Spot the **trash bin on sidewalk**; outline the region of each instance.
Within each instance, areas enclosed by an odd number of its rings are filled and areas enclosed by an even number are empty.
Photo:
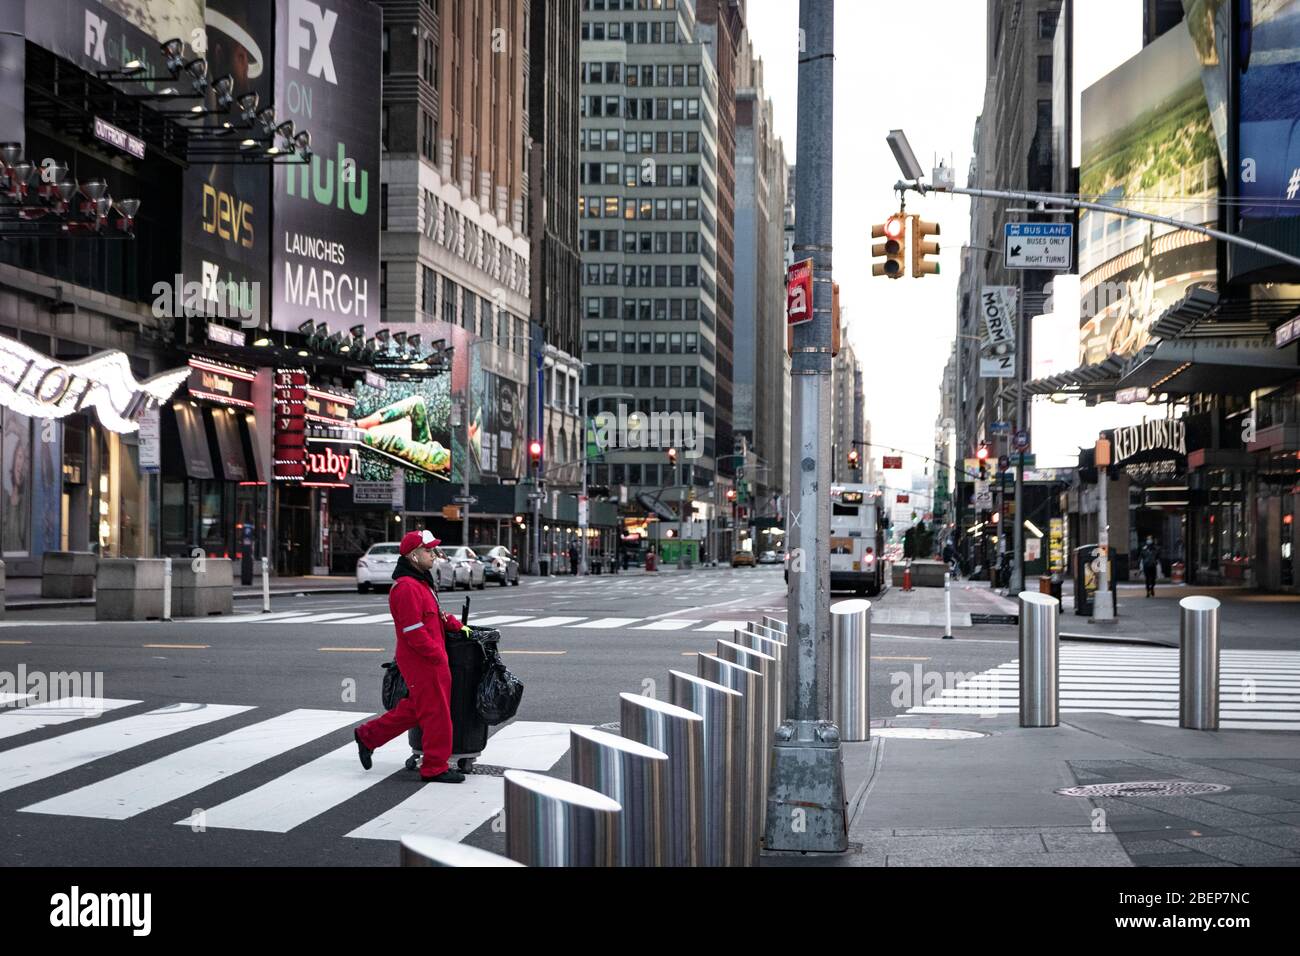
[[[499,642],[500,634],[496,629],[472,629],[473,637],[465,637],[462,632],[446,632],[445,641],[451,675],[451,693],[450,708],[453,727],[452,752],[449,763],[463,771],[469,770],[486,745],[488,737],[488,725],[478,713],[476,703],[478,689],[486,670],[486,657],[483,644]],[[407,769],[418,769],[422,749],[422,732],[418,726],[408,731],[408,741],[413,751],[406,763]]]
[[[645,570],[648,572],[656,571],[657,559],[655,552],[651,551],[646,554]]]
[[[540,556],[538,561],[540,576],[549,576],[550,570],[550,560],[549,556]]]

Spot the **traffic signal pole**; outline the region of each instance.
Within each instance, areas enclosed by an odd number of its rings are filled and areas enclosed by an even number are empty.
[[[813,259],[812,318],[793,327],[792,380],[791,493],[797,497],[791,508],[790,534],[793,553],[803,558],[790,566],[788,607],[788,649],[783,662],[785,713],[774,743],[766,812],[765,845],[770,850],[840,852],[847,850],[847,823],[840,734],[831,714],[829,590],[830,484],[830,425],[833,316],[832,260],[834,0],[799,0],[799,26],[805,41],[798,68],[795,259]]]

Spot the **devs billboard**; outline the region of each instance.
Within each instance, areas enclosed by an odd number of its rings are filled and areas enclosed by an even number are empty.
[[[379,194],[381,67],[381,10],[365,0],[277,0],[275,103],[278,123],[288,120],[311,133],[312,161],[275,166],[273,240],[272,327],[292,331],[308,319],[326,323],[333,333],[361,323],[371,329],[379,324]]]
[[[1219,155],[1198,59],[1185,23],[1180,23],[1082,93],[1080,192],[1086,198],[1125,206],[1191,223],[1213,225],[1217,219]],[[1112,354],[1131,356],[1148,343],[1152,323],[1194,284],[1217,279],[1214,241],[1178,228],[1087,210],[1080,215],[1081,328],[1080,362],[1097,363]]]

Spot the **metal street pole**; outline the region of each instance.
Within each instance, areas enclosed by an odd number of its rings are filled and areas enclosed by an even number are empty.
[[[469,465],[470,461],[470,404],[467,385],[467,393],[462,405],[462,415],[464,427],[464,446],[465,450],[464,463],[462,469],[463,480],[462,485],[462,496],[464,500],[462,507],[462,545],[469,546],[470,505],[469,501],[470,491]]]
[[[1016,404],[1015,418],[1017,432],[1022,431],[1028,432],[1027,407],[1024,396],[1028,342],[1028,317],[1025,302],[1024,270],[1020,270],[1018,274],[1016,345]],[[1011,566],[1010,593],[1014,598],[1024,587],[1023,563],[1024,543],[1023,493],[1024,454],[1022,449],[1016,448],[1016,458],[1014,488],[1014,528],[1012,537],[1014,550]]]
[[[1096,444],[1094,459],[1098,473],[1098,490],[1099,494],[1098,515],[1098,535],[1099,551],[1098,588],[1094,603],[1093,622],[1114,623],[1114,609],[1109,584],[1109,564],[1108,473],[1110,461],[1110,442],[1102,437]]]
[[[777,730],[769,785],[765,844],[768,849],[833,852],[847,850],[847,821],[839,729],[831,718],[829,571],[830,482],[829,415],[831,405],[833,128],[834,90],[834,0],[800,0],[799,24],[804,43],[798,66],[795,257],[813,259],[812,320],[794,326],[792,361],[792,494],[798,495],[789,533],[804,561],[791,567],[788,625],[790,649],[784,660],[785,719]]]

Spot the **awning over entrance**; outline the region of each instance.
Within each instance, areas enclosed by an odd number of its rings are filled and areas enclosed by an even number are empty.
[[[1255,339],[1210,339],[1161,341],[1149,350],[1144,350],[1128,365],[1117,384],[1118,388],[1141,387],[1176,394],[1206,393],[1245,394],[1255,389],[1284,383],[1300,375],[1297,343],[1278,350],[1270,338]]]

